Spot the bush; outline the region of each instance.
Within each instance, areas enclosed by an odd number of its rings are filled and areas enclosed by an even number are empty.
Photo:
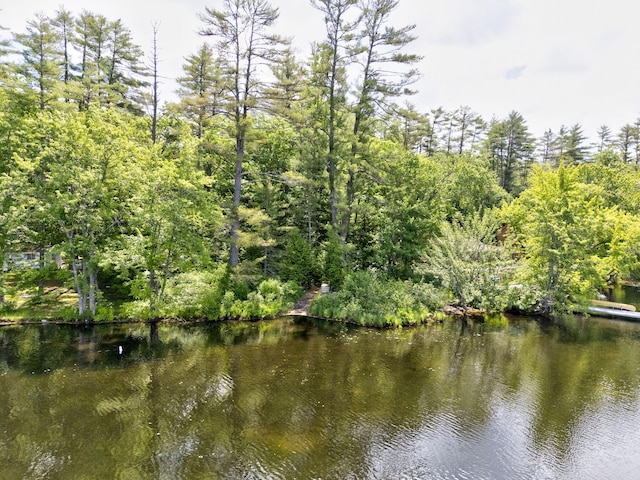
[[[312,248],[297,230],[289,234],[286,242],[282,260],[279,263],[279,273],[281,278],[285,281],[292,281],[304,287],[309,287],[319,282],[319,267]]]
[[[508,286],[511,282],[515,265],[512,255],[504,246],[498,245],[496,234],[500,225],[494,214],[488,212],[481,216],[453,221],[442,225],[442,235],[433,242],[430,252],[423,258],[424,262],[420,268],[421,273],[429,275],[436,279],[442,287],[449,291],[456,303],[464,307],[480,308],[492,312],[505,310],[510,302]]]
[[[258,319],[276,316],[290,308],[294,301],[302,294],[302,290],[293,282],[282,283],[274,279],[265,279],[253,290],[245,283],[231,280],[231,269],[227,266],[222,266],[214,271],[194,271],[182,273],[169,280],[166,285],[164,298],[157,303],[155,311],[151,314],[148,300],[129,301],[121,307],[121,317],[147,321],[152,316],[158,318],[169,318],[218,320],[224,318]],[[105,309],[104,315],[109,315]]]
[[[246,300],[241,299],[237,299],[233,291],[227,291],[223,298],[221,308],[221,316],[229,318],[252,319],[260,319],[273,317],[289,309],[292,305],[294,300],[301,294],[301,290],[295,283],[291,282],[284,284],[274,279],[268,279],[263,281],[258,285],[257,290],[248,293]]]
[[[148,302],[140,300],[135,300],[137,301],[128,302],[122,305],[120,309],[120,316],[125,319],[140,321],[149,320],[151,315],[149,307]]]
[[[62,320],[68,322],[77,321],[79,318],[78,307],[67,306],[63,308],[62,308],[59,314]]]
[[[115,316],[113,307],[110,305],[100,305],[96,308],[95,321],[100,322],[111,322],[114,320]]]
[[[329,283],[332,289],[336,290],[340,289],[346,274],[344,248],[338,235],[334,233],[330,233],[328,241],[325,243],[322,260],[322,281]]]
[[[1,303],[0,304],[0,313],[6,314],[7,313],[11,313],[16,311],[16,303],[12,301],[5,301]]]
[[[360,271],[348,275],[344,280],[342,288],[339,292],[335,292],[316,298],[309,309],[311,314],[327,318],[332,318],[345,320],[368,326],[397,326],[421,323],[431,316],[431,312],[445,305],[447,299],[444,293],[427,284],[415,284],[409,281],[389,280],[374,272],[368,271]]]
[[[221,318],[221,305],[223,297],[229,285],[230,272],[228,266],[222,266],[214,271],[193,271],[180,274],[168,281],[166,287],[165,296],[158,308],[157,315],[162,317],[177,318],[204,318],[210,320],[215,320]]]

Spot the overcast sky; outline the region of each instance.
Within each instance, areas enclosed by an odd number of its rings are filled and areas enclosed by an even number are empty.
[[[417,24],[415,32],[419,38],[412,44],[411,51],[425,56],[419,67],[422,77],[416,88],[420,92],[412,100],[420,111],[425,112],[441,106],[449,111],[467,105],[488,120],[494,115],[503,119],[512,109],[521,112],[533,133],[538,136],[550,128],[555,132],[563,125],[570,126],[579,122],[588,136],[594,139],[599,125],[606,124],[616,133],[623,124],[634,122],[640,115],[640,61],[639,34],[640,4],[629,0],[611,0],[595,2],[576,0],[401,0],[392,20],[394,26]],[[219,7],[221,0],[69,0],[58,2],[47,0],[18,0],[4,3],[0,10],[0,24],[14,32],[24,32],[26,23],[37,11],[52,15],[60,4],[77,15],[84,9],[105,15],[110,20],[121,19],[131,30],[135,41],[147,52],[151,51],[153,22],[157,23],[162,75],[167,77],[162,88],[163,98],[172,100],[175,83],[170,79],[180,75],[184,57],[194,52],[204,39],[196,34],[201,25],[197,17],[206,6]],[[280,8],[278,33],[292,37],[300,55],[307,55],[310,42],[324,40],[323,16],[311,6],[309,0],[272,0],[272,5]]]

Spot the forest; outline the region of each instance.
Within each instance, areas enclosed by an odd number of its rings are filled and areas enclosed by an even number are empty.
[[[640,279],[640,118],[615,132],[604,124],[591,144],[579,124],[548,131],[536,139],[517,110],[502,118],[484,119],[467,105],[450,111],[440,107],[421,112],[411,101],[419,57],[409,49],[416,36],[414,25],[394,26],[389,19],[400,0],[310,0],[324,16],[326,36],[316,41],[308,58],[297,58],[291,40],[277,34],[278,11],[266,0],[224,0],[200,13],[202,46],[185,56],[176,102],[162,102],[158,88],[161,60],[157,48],[144,53],[122,19],[110,19],[93,11],[36,13],[20,32],[2,32],[0,47],[0,253],[0,311],[2,318],[53,318],[88,321],[171,318],[209,320],[272,317],[286,311],[305,292],[329,284],[332,293],[316,297],[309,310],[313,315],[375,326],[397,326],[425,322],[448,305],[491,312],[515,311],[549,316],[583,309],[588,301],[617,282]]]

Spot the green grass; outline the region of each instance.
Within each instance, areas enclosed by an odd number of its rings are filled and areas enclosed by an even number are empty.
[[[45,282],[43,295],[39,296],[35,287],[28,288],[21,286],[16,273],[8,273],[5,278],[6,291],[4,304],[0,304],[0,319],[13,322],[40,320],[45,319],[49,320],[60,319],[64,317],[64,312],[77,308],[78,297],[74,291],[62,285],[62,281],[50,280]]]

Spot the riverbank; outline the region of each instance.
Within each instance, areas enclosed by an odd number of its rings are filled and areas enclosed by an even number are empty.
[[[271,284],[270,289],[262,288],[262,293],[251,295],[244,301],[224,297],[219,308],[221,315],[216,318],[199,315],[188,315],[152,316],[148,314],[136,315],[136,310],[128,311],[126,306],[112,307],[109,315],[98,315],[92,319],[83,320],[77,318],[77,306],[73,305],[72,292],[59,286],[49,286],[41,298],[23,295],[10,308],[8,316],[0,320],[0,326],[27,324],[85,325],[109,323],[184,322],[197,323],[242,320],[253,321],[283,316],[296,316],[383,329],[432,323],[448,316],[480,316],[484,314],[484,310],[467,308],[447,304],[444,293],[428,284],[382,280],[373,274],[352,274],[339,291],[322,294],[317,286],[291,298],[290,291]]]

